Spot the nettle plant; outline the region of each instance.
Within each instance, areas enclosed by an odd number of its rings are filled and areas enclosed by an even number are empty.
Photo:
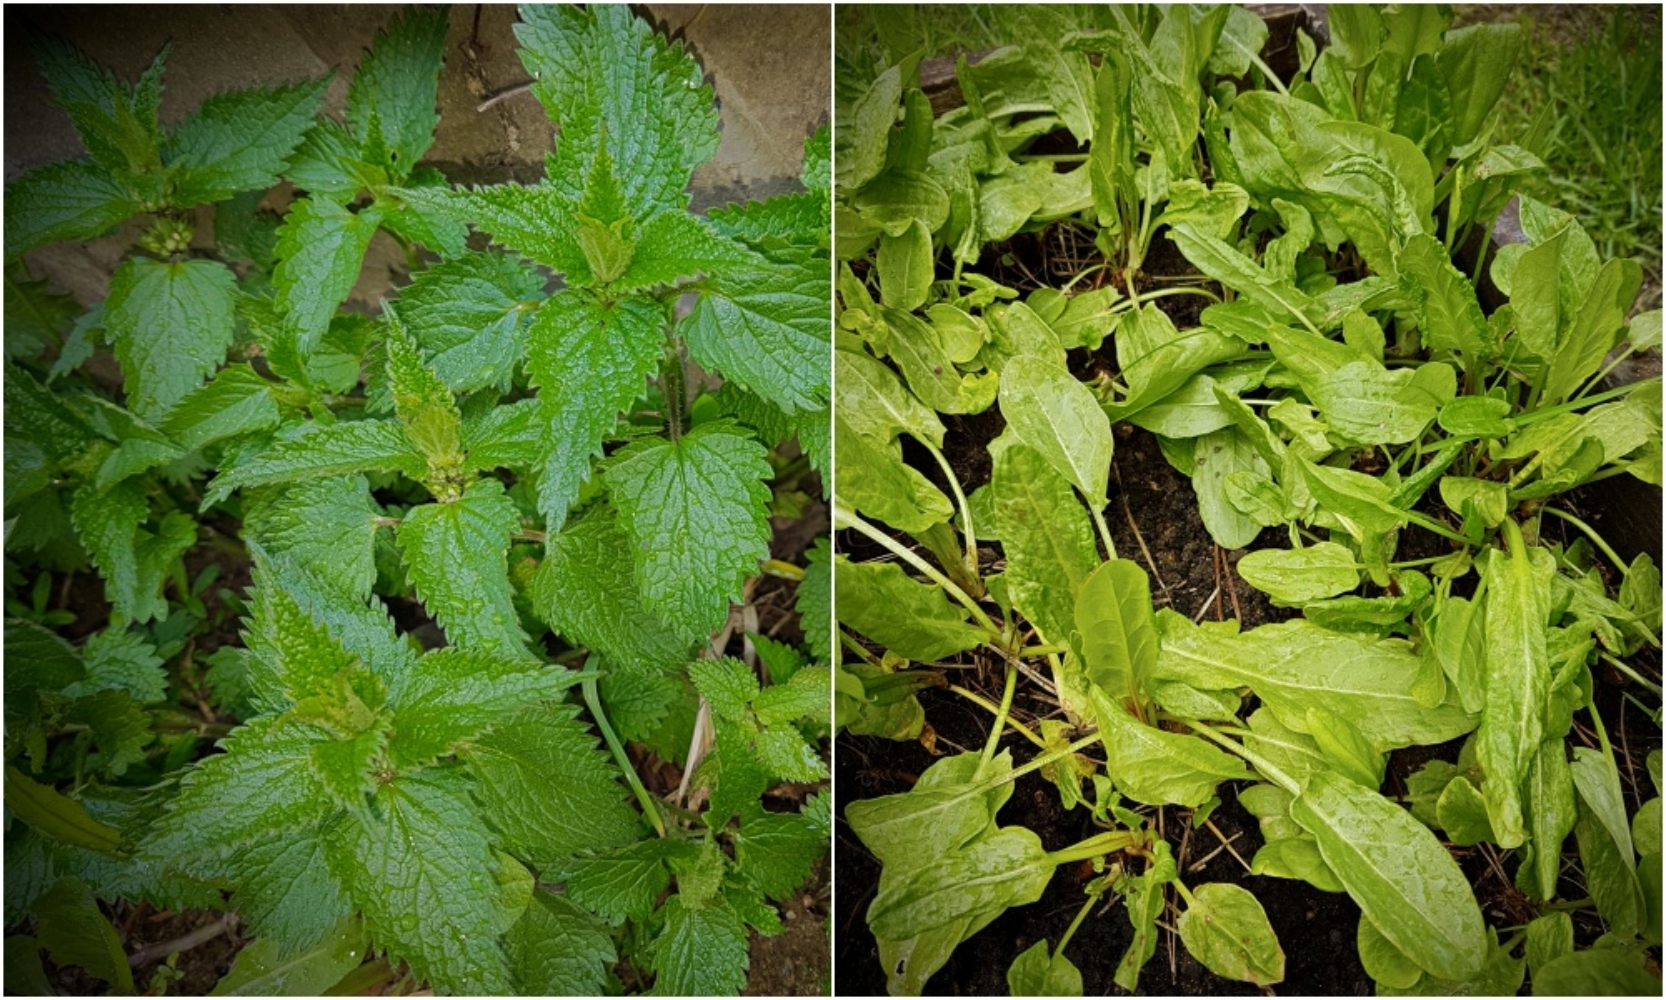
[[[1572,488],[1622,474],[1661,483],[1661,381],[1603,388],[1611,357],[1660,345],[1659,312],[1629,316],[1641,277],[1633,260],[1602,261],[1576,219],[1524,198],[1518,209],[1527,240],[1456,266],[1473,230],[1487,234],[1533,157],[1492,137],[1492,111],[1518,48],[1517,25],[1453,29],[1439,8],[1331,8],[1332,45],[1320,55],[1303,34],[1301,73],[1288,87],[1259,60],[1267,30],[1251,14],[1175,7],[1104,13],[1097,27],[1038,11],[1021,44],[957,69],[965,106],[934,116],[912,56],[849,89],[838,111],[836,251],[840,260],[835,527],[879,560],[834,559],[844,662],[836,671],[836,724],[854,733],[909,740],[922,732],[921,688],[945,687],[995,715],[985,749],[936,762],[909,792],[850,803],[844,817],[883,868],[868,916],[893,993],[918,994],[958,945],[1010,908],[1039,900],[1057,865],[1093,857],[1101,872],[1064,940],[1037,943],[1008,972],[1014,993],[1081,993],[1081,978],[1063,948],[1104,893],[1122,895],[1134,936],[1114,981],[1135,990],[1173,884],[1181,943],[1213,973],[1264,986],[1284,978],[1284,951],[1258,900],[1237,884],[1186,885],[1148,807],[1181,807],[1198,828],[1229,794],[1259,819],[1264,842],[1250,870],[1348,894],[1360,908],[1359,957],[1382,993],[1516,993],[1530,968],[1536,992],[1656,992],[1647,950],[1661,941],[1659,797],[1630,812],[1591,667],[1607,663],[1656,700],[1661,689],[1626,658],[1660,645],[1661,579],[1647,554],[1628,563],[1561,502]],[[1147,572],[1117,553],[1105,520],[1116,420],[1155,432],[1165,458],[1192,481],[1202,521],[1222,549],[1264,544],[1237,564],[1242,579],[1300,617],[1247,630],[1155,608]],[[1013,274],[1011,236],[1067,226],[1091,233],[1102,255],[1059,289],[1038,281],[1026,297],[974,268]],[[1031,830],[997,823],[1015,778],[1038,770],[1106,831],[1050,853]],[[1504,849],[1527,912],[1518,927],[1490,927],[1452,850],[1480,844]],[[969,494],[957,476],[943,415],[977,414],[995,405],[1006,429],[988,445],[992,480]],[[982,648],[1006,665],[1000,703],[949,681],[932,665]],[[1461,752],[1417,769],[1398,800],[1383,791],[1389,753],[1462,739]],[[1197,272],[1155,291],[1140,274],[1145,251],[1162,231]],[[1031,730],[1010,715],[1020,677],[1062,710]],[[1154,299],[1175,294],[1208,298],[1200,324],[1180,330]],[[1110,338],[1117,372],[1083,383],[1081,358]],[[1041,751],[1021,767],[997,744],[1009,727]],[[1484,268],[1508,302],[1487,312],[1474,291]],[[940,470],[951,498],[909,460],[917,454]],[[1558,523],[1578,532],[1571,546],[1549,538]],[[1395,559],[1402,543],[1433,555]],[[1659,750],[1647,759],[1658,797]],[[1079,292],[1084,277],[1117,279]]]
[[[730,605],[750,599],[769,552],[771,511],[794,517],[827,453],[830,154],[826,129],[807,142],[803,192],[691,214],[687,183],[718,146],[718,114],[695,58],[622,7],[525,7],[516,30],[533,91],[558,126],[543,183],[456,189],[420,161],[433,139],[446,13],[413,7],[386,27],[352,76],[343,120],[319,116],[326,80],[216,95],[167,133],[157,123],[163,57],[129,87],[59,42],[40,47],[40,63],[91,155],[24,174],[6,191],[7,925],[34,931],[8,941],[8,963],[41,975],[37,947],[130,993],[129,963],[97,900],[234,909],[255,936],[221,986],[246,992],[318,992],[353,973],[362,988],[397,979],[458,993],[735,993],[746,984],[749,933],[781,930],[775,908],[808,878],[831,833],[821,741],[829,722],[829,563],[823,546],[801,567],[770,560],[770,572],[796,581],[811,652],[739,631],[758,622]],[[29,278],[21,255],[53,241],[92,238],[137,215],[152,218],[101,304],[83,314]],[[213,573],[190,580],[182,559],[204,532],[252,558],[253,589],[220,602],[241,614],[244,643],[192,660]],[[54,634],[49,571],[77,566],[82,550],[104,580],[110,624],[77,648]],[[341,310],[378,231],[425,264],[374,318]],[[636,775],[628,741],[685,767],[677,795],[654,796]],[[101,342],[121,363],[121,399],[77,371]],[[214,202],[214,258],[202,252],[189,208]],[[280,219],[259,206],[280,176],[298,191]],[[793,812],[764,809],[765,792],[798,782]],[[226,737],[205,757],[201,733]]]

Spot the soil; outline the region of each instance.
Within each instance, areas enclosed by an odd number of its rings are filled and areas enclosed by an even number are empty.
[[[1193,617],[1237,618],[1245,628],[1296,617],[1238,579],[1236,561],[1250,549],[1287,546],[1283,533],[1267,529],[1247,550],[1221,551],[1203,527],[1190,481],[1163,458],[1154,435],[1130,425],[1117,425],[1108,521],[1119,555],[1138,561],[1152,575],[1153,603]],[[1263,843],[1257,821],[1237,804],[1238,784],[1227,784],[1208,824],[1193,830],[1188,809],[1146,810],[1172,848],[1188,887],[1216,880],[1242,885],[1259,899],[1286,952],[1286,978],[1274,990],[1292,995],[1372,995],[1376,987],[1359,962],[1355,940],[1360,911],[1346,894],[1326,893],[1300,881],[1250,876],[1245,863]],[[984,710],[945,690],[926,690],[919,695],[929,725],[918,742],[843,735],[835,752],[835,793],[841,812],[852,801],[905,791],[942,754],[982,748],[992,720]],[[1092,870],[1072,865],[1057,869],[1041,901],[1010,910],[961,946],[927,986],[928,994],[1006,995],[1006,971],[1015,957],[1043,937],[1056,944],[1078,911]],[[877,886],[880,867],[841,818],[836,831],[836,993],[843,995],[883,995],[887,981],[864,916]],[[1055,270],[1097,264],[1089,239],[1058,225],[1041,234],[1023,234],[986,252],[983,272],[1023,292],[1053,281]],[[1615,742],[1629,811],[1654,793],[1642,761],[1649,750],[1660,746],[1660,728],[1621,694],[1626,687],[1641,690],[1610,667],[1596,669],[1599,708]],[[1051,851],[1098,833],[1085,808],[1065,813],[1052,783],[1033,773],[1019,779],[999,822],[1031,828]],[[1082,974],[1085,995],[1121,993],[1111,977],[1133,934],[1119,899],[1113,898],[1079,927],[1066,952]],[[1157,949],[1138,983],[1140,994],[1247,995],[1258,989],[1217,977],[1198,964],[1175,938],[1172,896]],[[1513,885],[1518,856],[1486,846],[1453,850],[1491,924],[1518,927],[1537,913]],[[988,445],[1005,427],[996,407],[980,415],[943,417],[948,432],[943,451],[967,493],[990,480]],[[1405,779],[1431,759],[1456,760],[1462,739],[1441,746],[1408,748],[1390,755],[1385,794],[1405,795]],[[998,702],[1002,675],[999,666],[972,654],[957,681]],[[1147,287],[1191,268],[1166,239],[1157,239],[1147,263]],[[1447,542],[1415,527],[1402,533],[1396,558],[1415,559],[1447,553]],[[1011,714],[1026,725],[1058,712],[1032,685],[1020,685]],[[1084,378],[1097,370],[1115,372],[1114,347],[1108,343],[1099,353],[1071,352],[1071,369]],[[1177,297],[1159,300],[1179,328],[1196,325],[1204,299]],[[839,550],[860,561],[885,554],[865,537],[846,531],[837,538]],[[904,437],[904,458],[940,487],[948,487],[937,464]],[[1575,912],[1576,939],[1585,947],[1603,932],[1593,911]],[[1632,660],[1633,669],[1658,682],[1660,653],[1650,649]],[[1009,729],[1002,742],[1020,765],[1037,751]],[[999,545],[987,544],[979,555],[986,570],[1000,568]],[[1589,892],[1565,876],[1559,896],[1578,900]],[[1594,747],[1596,736],[1581,724],[1569,738]],[[1600,489],[1570,497],[1580,510]],[[1445,510],[1428,498],[1425,512],[1441,518]]]

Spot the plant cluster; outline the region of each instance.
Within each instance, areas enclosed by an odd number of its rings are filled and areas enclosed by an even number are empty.
[[[48,993],[40,954],[133,993],[129,957],[99,901],[235,910],[251,934],[220,991],[288,994],[392,984],[471,994],[736,993],[747,983],[749,936],[783,929],[775,907],[809,878],[831,835],[823,745],[829,723],[829,563],[818,548],[806,568],[770,560],[771,512],[797,517],[827,460],[830,149],[825,128],[807,141],[802,192],[691,214],[689,177],[718,147],[718,112],[696,59],[620,6],[522,8],[519,53],[559,134],[540,184],[459,188],[421,161],[433,140],[447,13],[412,7],[386,26],[353,74],[342,119],[320,115],[327,79],[217,94],[166,131],[157,123],[165,52],[135,84],[120,81],[60,41],[41,41],[36,58],[89,154],[27,173],[8,186],[5,220],[6,904],[8,991]],[[99,237],[133,218],[145,220],[104,301],[84,312],[30,278],[23,255],[52,242]],[[748,634],[730,604],[749,599],[764,566],[795,581],[810,651]],[[405,247],[415,274],[373,317],[342,309],[378,232]],[[75,616],[49,605],[52,576],[89,563],[102,578],[109,622],[76,645],[54,631]],[[184,568],[203,537],[251,568],[253,587],[242,596]],[[650,794],[625,744],[647,748],[686,771],[677,794]],[[101,344],[120,362],[119,393],[82,367]],[[195,644],[236,615],[244,640],[202,656]],[[280,216],[261,207],[280,178],[296,192]],[[215,205],[212,240],[192,227],[203,204]],[[765,807],[765,792],[786,782],[789,811]]]
[[[881,32],[887,55],[866,83],[840,87],[835,144],[837,530],[872,561],[833,558],[844,661],[836,670],[835,724],[853,733],[912,739],[925,724],[917,691],[949,686],[995,716],[985,749],[937,761],[910,791],[847,804],[843,818],[883,867],[867,916],[892,992],[917,995],[958,946],[1009,908],[1039,900],[1057,865],[1094,858],[1097,872],[1072,930],[1021,955],[1007,974],[1014,993],[1080,994],[1082,978],[1064,948],[1102,896],[1121,895],[1134,938],[1114,981],[1135,990],[1167,905],[1185,949],[1216,975],[1265,986],[1284,979],[1285,951],[1255,896],[1234,883],[1187,884],[1149,807],[1189,810],[1196,827],[1229,795],[1261,822],[1251,871],[1349,895],[1359,908],[1359,957],[1382,993],[1517,993],[1529,973],[1537,993],[1658,992],[1649,962],[1660,939],[1660,800],[1630,810],[1591,668],[1609,663],[1657,700],[1661,689],[1626,660],[1660,645],[1661,578],[1647,554],[1627,564],[1565,504],[1569,490],[1619,474],[1661,484],[1661,382],[1603,388],[1612,357],[1660,345],[1660,313],[1629,315],[1642,275],[1634,260],[1602,260],[1578,219],[1521,197],[1526,242],[1493,250],[1483,237],[1540,160],[1495,137],[1496,105],[1521,43],[1516,24],[1454,28],[1440,7],[1331,6],[1324,51],[1303,33],[1295,78],[1281,80],[1262,60],[1268,29],[1243,8],[1021,8],[1022,42],[955,68],[962,105],[939,113],[919,85],[919,53]],[[1243,579],[1298,617],[1248,630],[1155,609],[1146,571],[1117,553],[1104,518],[1117,421],[1157,434],[1164,458],[1191,479],[1203,525],[1223,550],[1263,544],[1238,564]],[[997,821],[1017,777],[1039,770],[1104,832],[1050,853],[1033,831]],[[1064,228],[1089,232],[1099,255],[1060,288],[1037,279],[1024,294],[992,275],[1019,235]],[[1516,927],[1490,926],[1452,849],[1484,844],[1507,851],[1531,914]],[[990,482],[969,492],[947,455],[962,416],[999,408]],[[952,684],[932,665],[980,649],[1006,665],[1000,703]],[[1382,791],[1391,752],[1461,740],[1461,750],[1412,773],[1401,801]],[[1146,271],[1155,240],[1167,238],[1196,272],[1155,288]],[[1035,730],[1011,718],[1020,682],[1060,707]],[[1181,330],[1161,307],[1175,295],[1206,299],[1199,324]],[[1041,750],[1021,767],[997,744],[1009,727]],[[1114,375],[1081,378],[1091,354],[1114,359]],[[1491,281],[1502,303],[1484,309],[1476,290]],[[1580,533],[1572,546],[1551,540],[1558,522]],[[1647,757],[1658,794],[1660,751]]]

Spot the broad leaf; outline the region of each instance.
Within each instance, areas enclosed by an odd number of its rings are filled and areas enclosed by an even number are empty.
[[[137,256],[127,259],[111,280],[111,290],[105,305],[105,325],[125,374],[129,408],[143,418],[158,422],[223,360],[232,340],[234,276],[224,265],[199,259],[168,264]]]
[[[515,657],[526,656],[526,638],[520,627],[507,574],[506,556],[511,535],[520,525],[513,503],[505,496],[502,484],[490,478],[475,481],[460,498],[450,502],[426,504],[411,509],[398,529],[398,539],[412,582],[429,613],[441,624],[453,645]]]

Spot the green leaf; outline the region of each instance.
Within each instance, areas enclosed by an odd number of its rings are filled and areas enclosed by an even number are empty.
[[[1228,478],[1241,473],[1269,474],[1270,469],[1256,449],[1254,441],[1237,426],[1217,430],[1197,439],[1193,452],[1192,483],[1201,517],[1212,538],[1223,548],[1242,548],[1254,542],[1262,527],[1259,522],[1238,510],[1228,498],[1227,487]]]
[[[1617,767],[1612,757],[1599,750],[1576,746],[1571,767],[1572,778],[1579,797],[1579,821],[1575,829],[1590,888],[1600,911],[1611,929],[1622,934],[1641,931],[1646,910],[1635,871],[1635,851]]]
[[[1347,717],[1365,735],[1375,750],[1383,751],[1407,745],[1441,743],[1470,731],[1475,719],[1450,702],[1432,710],[1422,706],[1410,692],[1422,667],[1422,657],[1402,642],[1327,630],[1303,619],[1262,626],[1240,635],[1197,626],[1167,608],[1156,616],[1161,646],[1153,677],[1158,680],[1176,680],[1208,691],[1250,687],[1285,726],[1304,733],[1307,707],[1317,706]]]
[[[1140,972],[1155,953],[1157,942],[1156,922],[1165,909],[1164,885],[1178,880],[1178,871],[1167,842],[1160,839],[1154,844],[1153,854],[1141,875],[1136,877],[1125,874],[1117,880],[1115,888],[1126,896],[1126,911],[1133,930],[1133,939],[1114,972],[1115,983],[1131,993],[1137,989]]]
[[[88,159],[76,159],[45,165],[20,176],[6,185],[7,209],[4,222],[5,257],[9,262],[36,248],[64,240],[84,240],[103,235],[140,210],[127,189]]]
[[[329,733],[314,725],[260,717],[241,726],[221,744],[226,752],[203,759],[184,773],[180,787],[142,847],[142,855],[189,869],[198,861],[230,856],[245,846],[310,828],[336,808],[333,800],[314,769],[312,747],[331,738]]]
[[[638,230],[638,238],[625,268],[616,276],[606,281],[615,292],[673,284],[682,279],[703,275],[713,280],[761,266],[765,261],[746,247],[718,231],[707,219],[674,209],[659,212],[646,218]],[[583,239],[584,231],[581,225],[579,236]],[[822,272],[827,271],[824,258]]]
[[[619,414],[644,392],[644,379],[653,372],[662,352],[666,313],[662,304],[648,298],[628,297],[607,305],[587,293],[569,290],[555,294],[540,308],[530,330],[528,369],[531,383],[540,390],[539,417],[544,426],[545,457],[539,482],[539,508],[550,531],[559,530],[590,473],[590,457],[600,454],[602,439],[616,428]]]
[[[1107,753],[1106,773],[1116,784],[1119,791],[1138,802],[1154,805],[1176,804],[1195,808],[1214,795],[1217,784],[1225,780],[1241,780],[1250,776],[1240,761],[1194,735],[1174,733],[1148,726],[1131,716],[1119,701],[1114,701],[1098,688],[1088,691]]]
[[[300,425],[295,432],[278,440],[249,461],[223,469],[208,488],[205,505],[218,502],[240,487],[260,486],[373,471],[400,472],[413,479],[422,479],[428,470],[425,458],[415,450],[398,422],[393,420],[361,420],[330,423],[308,422]]]
[[[677,636],[647,606],[636,583],[632,563],[618,557],[630,544],[610,504],[595,504],[548,539],[546,557],[540,567],[533,590],[534,600],[550,626],[570,642],[599,652],[618,664],[637,664],[659,670],[677,669],[687,662],[691,643]]]
[[[1564,955],[1533,971],[1533,992],[1535,996],[1651,996],[1660,991],[1662,981],[1650,971],[1643,952],[1634,949],[1595,947]]]
[[[1082,585],[1074,603],[1074,622],[1085,676],[1111,700],[1135,696],[1147,686],[1158,656],[1158,640],[1154,626],[1149,579],[1141,568],[1127,559],[1110,560],[1093,570]]]
[[[120,832],[94,820],[79,801],[67,798],[50,786],[36,782],[8,763],[5,773],[4,798],[6,811],[45,836],[58,842],[105,853],[114,853],[122,848],[122,837]]]
[[[397,766],[425,762],[476,739],[542,699],[556,698],[576,681],[577,673],[503,655],[443,648],[424,655],[406,681],[389,696],[395,711],[395,731],[388,748],[390,758]]]
[[[513,658],[526,657],[526,640],[515,611],[506,560],[511,534],[519,528],[518,516],[500,481],[480,478],[455,501],[420,505],[410,511],[398,529],[398,542],[413,584],[430,614],[441,624],[451,644]]]
[[[129,86],[59,38],[37,36],[33,45],[35,61],[50,84],[59,105],[67,114],[94,159],[113,175],[129,182],[154,181],[160,172],[159,151],[161,132],[157,117],[167,48],[158,54],[135,85]]]
[[[1561,872],[1562,846],[1579,818],[1572,773],[1563,743],[1558,740],[1546,740],[1540,746],[1529,771],[1526,785],[1528,830],[1534,846],[1532,861],[1538,898],[1553,899]]]
[[[881,307],[883,321],[874,331],[881,337],[874,344],[876,352],[889,356],[898,365],[915,395],[927,406],[941,413],[977,413],[987,409],[998,392],[997,379],[992,372],[963,376],[955,367],[945,351],[941,336],[935,328],[911,314]]]
[[[1462,981],[1480,973],[1486,951],[1481,913],[1464,874],[1428,829],[1377,793],[1335,773],[1321,770],[1313,772],[1291,805],[1291,817],[1317,840],[1321,855],[1368,918],[1395,947],[1435,977]]]
[[[1113,444],[1108,420],[1091,393],[1065,369],[1050,362],[1025,355],[1013,358],[1003,370],[1000,387],[1001,411],[1017,439],[1035,449],[1055,470],[1075,486],[1091,504],[1104,506]]]
[[[831,678],[830,668],[804,665],[797,670],[784,682],[776,682],[764,688],[753,701],[753,708],[761,722],[767,726],[778,725],[808,719],[825,725],[829,722]],[[767,637],[753,636],[762,657]]]
[[[646,919],[654,910],[658,897],[670,884],[670,873],[665,864],[666,860],[691,846],[663,839],[637,842],[587,859],[576,859],[562,865],[558,871],[571,899],[617,926],[627,919],[638,921]]]
[[[217,982],[210,996],[271,996],[320,995],[365,961],[366,935],[356,920],[342,922],[334,932],[312,947],[293,953],[274,938],[258,938],[239,950],[229,972]]]
[[[112,993],[130,995],[136,992],[128,959],[116,930],[103,915],[90,889],[80,879],[66,878],[57,882],[34,906],[39,922],[35,937],[57,965],[81,967],[92,977],[110,983]]]
[[[1043,938],[1016,957],[1007,972],[1007,982],[1011,996],[1083,996],[1083,989],[1080,971],[1061,953],[1051,954],[1047,939]]]
[[[1075,619],[1077,594],[1100,560],[1090,521],[1068,482],[1035,450],[1016,441],[995,454],[993,467],[994,525],[979,525],[980,532],[992,526],[999,535],[1007,559],[1006,580],[1011,603],[1050,642],[1068,642]]]
[[[113,606],[113,614],[125,620],[140,622],[166,616],[169,607],[160,592],[165,576],[179,556],[196,541],[196,524],[190,517],[176,512],[165,516],[156,535],[141,527],[150,516],[142,482],[130,479],[103,491],[88,483],[76,490],[69,513],[78,536],[106,582],[106,592]]]
[[[275,302],[284,319],[284,335],[290,339],[290,346],[302,359],[310,355],[323,337],[337,308],[345,301],[357,281],[368,245],[380,222],[381,210],[373,205],[356,214],[331,201],[313,197],[293,203],[278,234],[276,250],[279,262],[273,274]]]
[[[106,690],[75,701],[64,711],[63,719],[67,725],[83,727],[90,736],[93,752],[87,759],[87,766],[104,771],[115,777],[123,776],[129,765],[144,761],[144,748],[154,737],[150,718],[126,691]]]
[[[716,996],[737,994],[746,984],[746,974],[749,967],[748,936],[740,916],[726,900],[720,899],[700,908],[688,906],[680,893],[665,904],[665,929],[651,944],[652,965],[656,974],[653,994],[667,996]]]
[[[1321,542],[1303,548],[1287,550],[1268,549],[1247,553],[1237,564],[1239,575],[1253,586],[1272,597],[1275,602],[1295,605],[1336,596],[1356,588],[1360,580],[1360,570],[1350,549],[1332,542]]]
[[[360,144],[367,161],[386,166],[399,177],[409,175],[433,141],[433,133],[439,121],[436,105],[438,82],[447,31],[447,11],[439,8],[411,7],[379,33],[371,49],[360,62],[347,93],[346,120]]]
[[[175,130],[168,145],[167,158],[177,172],[171,202],[182,209],[206,202],[221,202],[242,191],[262,191],[275,183],[319,111],[328,79],[323,79],[273,88],[251,88],[212,95],[189,114]]]
[[[278,487],[251,499],[245,508],[245,531],[263,550],[288,557],[345,596],[360,601],[368,599],[376,579],[375,540],[380,511],[371,496],[368,480],[361,474],[303,481],[286,488]]]
[[[889,562],[853,563],[839,555],[833,562],[834,592],[839,595],[837,610],[840,622],[904,658],[928,662],[949,657],[992,640],[992,636],[967,623],[967,610],[952,601],[937,587],[914,581],[897,564]]]
[[[1434,351],[1448,350],[1462,353],[1468,365],[1488,353],[1486,346],[1486,325],[1473,289],[1467,278],[1452,265],[1443,246],[1430,235],[1417,235],[1401,251],[1398,263],[1401,285],[1415,303],[1418,325],[1424,345]]]
[[[709,829],[722,830],[733,817],[749,815],[755,811],[762,796],[772,783],[772,774],[757,758],[747,745],[746,734],[741,727],[722,726],[715,735],[712,749],[701,762],[696,778],[696,786],[711,789],[709,805],[704,818]]]
[[[830,663],[838,643],[832,605],[833,573],[831,544],[823,537],[814,542],[805,556],[804,576],[797,585],[794,606],[800,617],[800,624],[805,636],[805,643],[819,662]]]
[[[1447,32],[1442,46],[1436,55],[1437,65],[1452,97],[1451,142],[1454,147],[1465,146],[1478,136],[1511,75],[1524,40],[1521,25],[1510,22],[1493,24],[1478,24]]]
[[[194,259],[171,264],[136,256],[127,259],[112,278],[110,293],[105,305],[105,326],[127,379],[128,406],[142,418],[158,422],[220,363],[233,339],[233,313],[234,275],[222,264]]]
[[[768,555],[767,480],[772,474],[762,446],[729,423],[702,424],[675,441],[660,439],[636,442],[613,457],[607,471],[607,484],[632,545],[638,580],[646,603],[674,628],[689,636],[703,635],[719,627],[727,616],[730,602],[740,600],[742,583]]]
[[[689,666],[689,677],[719,719],[739,722],[745,715],[748,706],[761,690],[757,677],[747,665],[732,658],[701,659]]]
[[[472,252],[436,263],[418,273],[399,296],[399,314],[436,373],[454,392],[461,393],[490,386],[506,386],[526,348],[528,319],[532,307],[542,299],[543,278],[512,255]]]
[[[1025,827],[1005,827],[960,849],[949,851],[923,867],[905,872],[880,889],[866,915],[874,934],[882,939],[905,940],[979,912],[1029,904],[1040,898],[1053,874],[1054,864],[1036,835]]]
[[[160,426],[162,431],[188,451],[198,449],[215,442],[274,427],[280,420],[279,408],[273,393],[274,385],[245,364],[239,363],[224,367],[206,384],[184,396],[171,410]]]
[[[766,813],[759,811],[743,818],[735,836],[736,862],[740,872],[770,899],[785,900],[808,878],[815,864],[826,850],[827,838],[818,832],[800,815],[791,813]]]
[[[36,623],[20,619],[7,618],[4,623],[4,658],[13,665],[5,676],[5,689],[8,694],[16,694],[32,688],[48,691],[59,691],[82,680],[89,673],[80,653],[54,632]]]
[[[864,437],[876,442],[887,444],[904,432],[939,449],[942,445],[945,429],[937,414],[914,397],[891,369],[863,353],[842,350],[834,353],[834,369],[836,373],[838,417]]]
[[[329,849],[330,868],[345,880],[375,942],[392,960],[409,962],[416,976],[430,981],[437,991],[490,994],[507,992],[508,983],[492,895],[484,890],[495,864],[487,834],[467,796],[466,785],[455,772],[405,775],[379,788],[375,812],[353,815],[333,829]]]
[[[505,937],[505,949],[509,962],[512,985],[523,996],[591,996],[604,994],[609,974],[618,957],[605,925],[562,896],[537,889],[527,909]]]
[[[718,274],[710,278],[687,319],[677,325],[693,359],[791,413],[825,408],[829,393],[828,363],[829,359],[831,278],[825,256],[790,258],[781,257],[729,274]]]
[[[1209,970],[1225,978],[1265,986],[1281,982],[1285,971],[1285,955],[1260,903],[1249,891],[1240,886],[1226,883],[1210,883],[1198,887],[1188,898],[1188,906],[1177,921],[1176,928],[1186,949]]]
[[[1403,990],[1412,988],[1423,975],[1423,970],[1402,953],[1376,929],[1369,919],[1361,917],[1356,936],[1356,945],[1362,964],[1370,977],[1381,986]]]
[[[699,65],[679,43],[670,42],[624,8],[566,9],[528,5],[516,30],[522,62],[536,82],[532,90],[556,124],[561,138],[549,165],[550,182],[576,202],[589,166],[599,152],[604,137],[631,169],[620,179],[625,208],[634,217],[645,220],[657,207],[686,205],[685,190],[693,169],[711,157],[718,145],[717,114]]]
[[[1383,781],[1387,759],[1385,755],[1377,751],[1349,718],[1318,705],[1308,707],[1305,730],[1315,742],[1320,753],[1336,772],[1372,789],[1378,789]]]
[[[626,802],[626,796],[610,757],[598,751],[595,736],[576,719],[576,710],[567,706],[541,705],[527,709],[473,742],[468,752],[468,766],[474,778],[474,794],[491,826],[503,835],[505,848],[543,868],[587,849],[608,849],[631,843],[642,829],[641,818]]]
[[[840,500],[856,511],[900,530],[918,534],[928,531],[934,525],[945,523],[954,515],[954,507],[946,496],[919,471],[901,460],[899,445],[871,441],[854,430],[846,421],[844,411],[834,417],[835,444],[839,454]]]
[[[1543,733],[1544,704],[1550,688],[1551,668],[1545,644],[1550,602],[1548,567],[1535,566],[1513,522],[1505,523],[1510,553],[1494,552],[1486,570],[1487,590],[1485,598],[1486,678],[1481,723],[1476,736],[1477,760],[1487,777],[1485,791],[1492,828],[1500,846],[1518,846],[1525,839],[1519,791]]]

